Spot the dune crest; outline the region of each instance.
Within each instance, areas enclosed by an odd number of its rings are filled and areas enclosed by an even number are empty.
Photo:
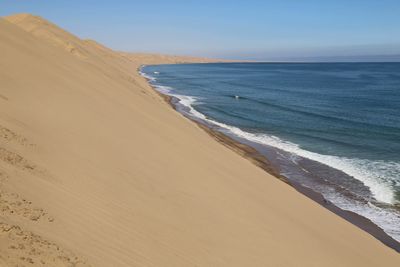
[[[0,19],[0,218],[0,265],[65,266],[399,266],[400,256],[366,233],[331,213],[213,139],[193,123],[174,111],[147,83],[136,71],[141,64],[216,61],[206,59],[116,52],[90,40],[82,40],[39,17],[23,14]]]
[[[82,58],[86,58],[89,52],[86,49],[82,44],[80,39],[58,27],[50,22],[38,16],[34,16],[29,14],[19,14],[15,15],[4,17],[4,19],[20,27],[30,33],[36,36],[64,49],[68,52],[78,57]]]

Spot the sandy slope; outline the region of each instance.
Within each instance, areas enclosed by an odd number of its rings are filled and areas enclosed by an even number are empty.
[[[400,256],[364,232],[327,211],[209,137],[204,131],[174,111],[134,71],[144,56],[147,62],[162,63],[178,60],[169,58],[120,54],[91,41],[83,41],[38,17],[19,15],[0,21],[0,259],[3,265],[96,266],[400,266]]]

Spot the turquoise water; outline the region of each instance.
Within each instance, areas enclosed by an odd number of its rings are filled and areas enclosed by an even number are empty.
[[[400,63],[292,63],[226,63],[222,64],[192,64],[147,66],[141,69],[156,87],[162,92],[176,97],[178,105],[187,115],[214,125],[226,133],[251,142],[275,153],[272,161],[277,164],[282,174],[324,195],[327,199],[343,209],[351,210],[371,219],[393,237],[400,241],[400,215],[398,207],[400,203]]]

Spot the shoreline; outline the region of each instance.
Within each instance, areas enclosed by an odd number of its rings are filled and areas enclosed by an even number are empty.
[[[335,214],[359,228],[371,235],[388,247],[400,253],[400,242],[399,242],[390,236],[381,228],[369,219],[351,211],[344,210],[328,201],[319,193],[311,189],[293,181],[289,181],[287,178],[280,174],[276,167],[272,165],[266,156],[265,156],[252,146],[242,143],[217,130],[213,129],[206,124],[196,120],[194,120],[178,111],[174,103],[174,97],[161,93],[151,84],[149,79],[141,75],[142,64],[137,70],[138,74],[145,79],[148,84],[172,109],[191,121],[204,131],[211,137],[219,143],[227,147],[273,176],[277,179],[287,184],[292,187],[297,191],[320,205]]]

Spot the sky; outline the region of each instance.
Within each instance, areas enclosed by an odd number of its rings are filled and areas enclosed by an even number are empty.
[[[298,58],[347,57],[400,55],[400,0],[291,0],[259,1],[255,0],[239,1],[213,0],[185,1],[171,0],[165,1],[151,0],[134,1],[121,0],[105,1],[95,0],[0,0],[0,16],[18,13],[31,13],[45,18],[82,38],[94,39],[114,49],[132,52],[152,52],[172,54],[206,56],[239,59],[266,60],[294,59]]]

